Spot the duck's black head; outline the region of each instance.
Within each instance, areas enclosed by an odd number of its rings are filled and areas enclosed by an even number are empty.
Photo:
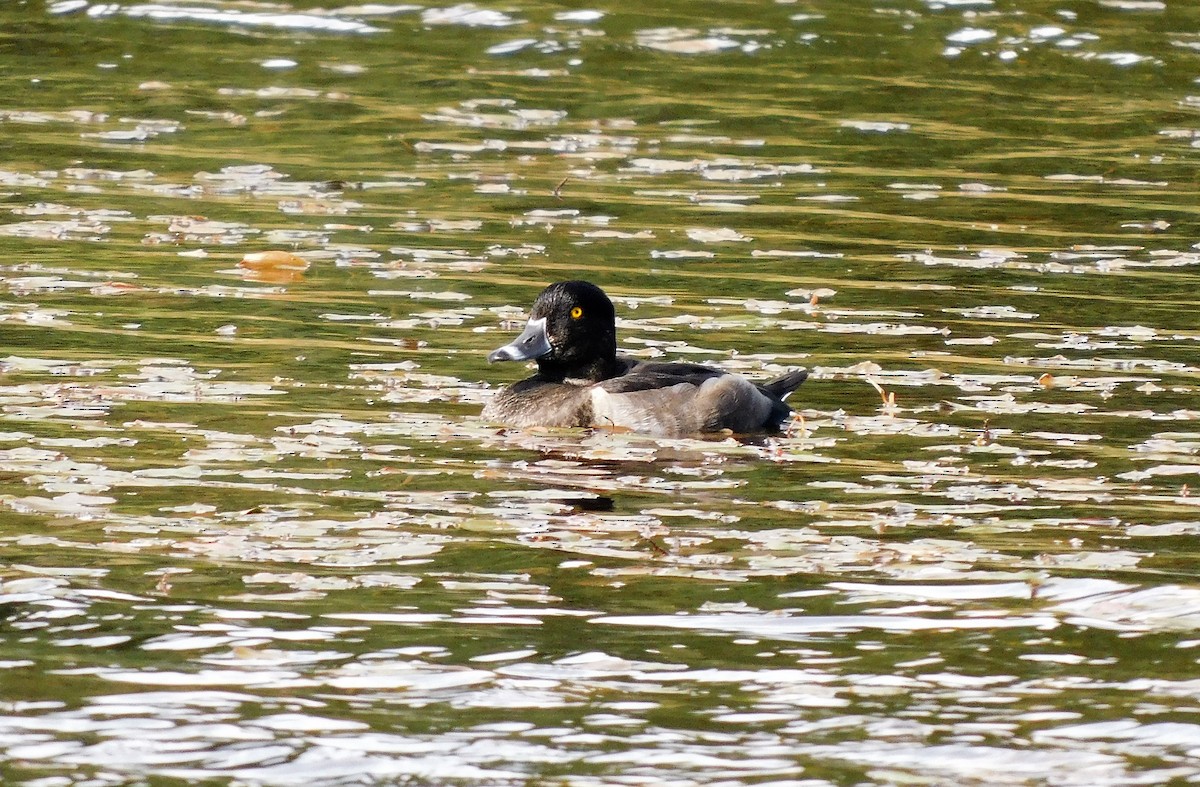
[[[615,310],[611,301],[600,288],[586,281],[574,280],[552,284],[542,291],[533,304],[528,322],[523,332],[512,342],[492,352],[488,357],[488,361],[537,359],[540,376],[555,381],[571,378],[598,381],[613,375],[616,362]]]

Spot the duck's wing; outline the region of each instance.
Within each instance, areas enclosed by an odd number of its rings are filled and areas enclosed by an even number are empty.
[[[626,365],[623,375],[612,380],[614,384],[628,386],[627,390],[639,390],[653,386],[660,380],[670,380],[670,384],[677,382],[699,382],[729,373],[713,367],[697,364],[677,362],[643,362],[625,358],[621,358]],[[807,379],[809,372],[802,369],[791,371],[762,383],[758,383],[757,387],[767,395],[783,401]]]
[[[722,370],[697,364],[681,363],[652,363],[633,361],[627,361],[628,365],[624,374],[597,383],[610,393],[625,393],[666,388],[683,383],[693,385],[700,385],[706,380],[728,374]]]

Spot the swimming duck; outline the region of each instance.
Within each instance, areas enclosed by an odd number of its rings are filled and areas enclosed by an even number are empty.
[[[647,362],[618,356],[614,306],[602,289],[588,282],[577,280],[550,284],[535,299],[526,327],[516,339],[489,354],[488,362],[536,360],[538,373],[499,391],[486,405],[481,416],[488,421],[514,427],[616,427],[664,437],[728,430],[737,433],[777,430],[792,411],[783,400],[807,378],[806,370],[793,371],[763,383],[754,383],[738,375],[699,364]]]

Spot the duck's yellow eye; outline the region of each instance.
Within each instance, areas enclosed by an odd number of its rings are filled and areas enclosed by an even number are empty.
[[[581,318],[583,314],[583,310],[580,306],[575,306],[570,312],[570,317],[577,320]]]

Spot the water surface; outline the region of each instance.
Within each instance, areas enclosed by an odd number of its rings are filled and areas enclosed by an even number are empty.
[[[0,11],[0,337],[0,779],[32,785],[381,783],[474,784],[1147,784],[1200,779],[1197,462],[1196,181],[1200,9],[1159,2],[851,2],[415,5],[63,2],[10,4]],[[479,420],[482,402],[523,370],[485,364],[486,352],[511,338],[540,287],[567,276],[595,280],[618,302],[622,350],[640,357],[703,361],[761,379],[799,365],[811,370],[789,432],[772,438],[660,440],[603,431],[511,432]]]

